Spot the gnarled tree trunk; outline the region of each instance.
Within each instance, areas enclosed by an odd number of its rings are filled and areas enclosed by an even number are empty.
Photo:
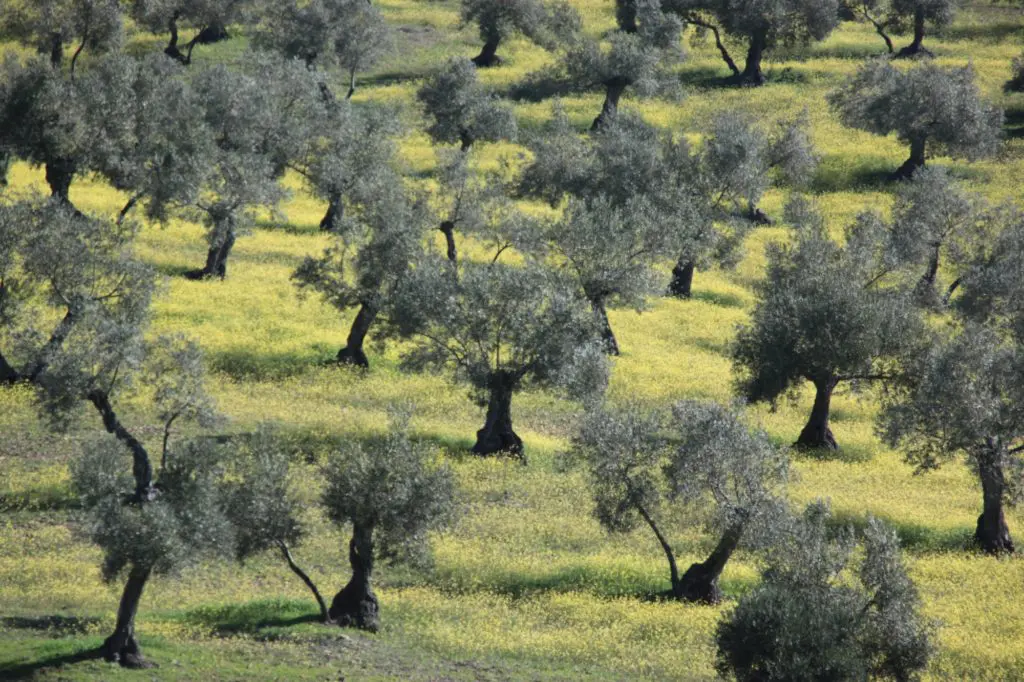
[[[926,149],[927,137],[922,135],[911,140],[910,155],[907,161],[899,168],[890,175],[890,180],[896,181],[911,178],[917,170],[924,167],[926,163]]]
[[[1003,505],[1006,486],[999,453],[991,441],[977,458],[978,470],[983,492],[983,513],[978,517],[975,539],[985,552],[992,554],[1010,553],[1014,551],[1014,545],[1005,518]]]
[[[347,585],[335,595],[328,613],[331,620],[343,627],[354,627],[374,632],[379,629],[379,602],[373,591],[371,582],[374,563],[373,527],[354,523],[352,537],[349,544],[349,559],[352,571],[352,575]]]
[[[61,158],[47,162],[45,166],[45,179],[51,191],[51,196],[65,203],[70,205],[69,191],[77,169],[77,165],[73,159]]]
[[[736,524],[728,527],[713,552],[704,562],[692,564],[674,588],[675,597],[686,601],[716,604],[720,602],[722,596],[718,581],[726,564],[736,549],[742,537],[743,524]]]
[[[123,667],[134,668],[148,668],[156,666],[143,658],[138,642],[135,637],[134,623],[142,593],[151,571],[149,567],[133,564],[120,601],[114,633],[106,639],[101,647],[102,654],[107,661],[120,663]]]
[[[833,450],[838,450],[838,445],[829,426],[831,397],[838,381],[834,376],[829,375],[821,377],[814,378],[813,382],[816,390],[816,394],[811,416],[796,442],[797,447]]]
[[[190,279],[208,279],[215,278],[224,279],[226,275],[226,263],[236,240],[235,230],[229,218],[222,221],[220,225],[215,225],[214,230],[215,237],[210,245],[205,265],[202,269],[190,271],[185,275]]]
[[[196,37],[195,41],[199,44],[211,44],[229,39],[230,37],[225,25],[220,22],[212,22],[203,28]]]
[[[327,210],[319,225],[321,230],[326,231],[335,231],[344,215],[344,210],[342,192],[331,192]]]
[[[591,305],[601,331],[606,353],[610,355],[616,356],[620,355],[620,350],[614,332],[611,327],[603,297],[597,296],[590,296]]]
[[[616,18],[619,29],[627,33],[635,33],[638,31],[637,18],[637,11],[636,0],[617,0],[616,5]]]
[[[511,404],[517,381],[516,377],[508,370],[497,370],[491,374],[489,385],[489,397],[484,427],[477,432],[477,440],[472,449],[473,453],[480,455],[503,453],[521,457],[523,453],[523,442],[513,429],[511,413]]]
[[[604,83],[606,90],[606,95],[601,112],[595,119],[590,130],[597,130],[610,120],[616,115],[618,106],[621,96],[629,83],[623,78],[615,78]]]
[[[762,63],[767,47],[767,33],[763,31],[756,31],[751,35],[744,69],[742,73],[732,79],[735,83],[745,86],[762,86],[766,81],[762,69]]]
[[[379,313],[377,307],[365,301],[361,306],[354,320],[347,338],[347,345],[337,353],[337,361],[342,364],[352,365],[364,368],[369,368],[368,359],[363,348],[365,339],[371,326]]]
[[[186,63],[186,57],[180,50],[178,46],[179,40],[179,34],[177,22],[180,17],[180,12],[175,11],[168,22],[168,28],[170,36],[168,44],[164,51],[165,55],[174,59],[182,63]]]
[[[479,54],[471,60],[477,67],[484,68],[491,67],[500,64],[501,60],[496,54],[499,45],[501,41],[501,36],[496,32],[491,32],[488,36]]]
[[[457,250],[454,235],[454,222],[447,220],[442,222],[438,229],[445,236],[448,260],[453,263],[457,263]]]
[[[677,298],[688,299],[692,298],[692,287],[695,271],[695,265],[693,261],[687,260],[681,258],[674,267],[672,273],[672,277],[669,287],[669,294]]]
[[[914,34],[912,42],[908,45],[900,50],[895,56],[897,58],[904,58],[922,55],[932,56],[931,52],[923,47],[923,40],[925,36],[925,16],[923,7],[919,7],[915,9],[914,22]]]

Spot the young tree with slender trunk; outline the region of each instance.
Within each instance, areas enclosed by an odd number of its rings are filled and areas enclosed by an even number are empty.
[[[889,177],[895,180],[906,179],[925,166],[927,155],[943,152],[955,158],[964,158],[971,161],[992,156],[999,151],[1002,134],[1003,112],[982,99],[972,67],[944,68],[930,61],[905,70],[896,69],[888,60],[874,59],[864,64],[854,76],[828,96],[829,102],[845,126],[881,135],[896,134],[899,140],[910,147],[910,158]]]
[[[347,585],[334,596],[329,611],[330,618],[343,627],[354,627],[375,632],[380,625],[379,602],[372,585],[377,560],[381,558],[415,563],[425,557],[427,532],[447,526],[453,516],[456,494],[454,475],[446,466],[436,462],[436,448],[411,439],[408,432],[408,416],[401,416],[392,422],[386,435],[373,438],[365,442],[353,442],[332,458],[326,470],[327,487],[321,500],[328,517],[339,526],[350,526],[349,557],[352,575]]]
[[[839,23],[839,0],[665,0],[662,4],[665,11],[678,15],[686,22],[714,33],[719,51],[732,72],[729,82],[743,86],[761,86],[767,81],[763,71],[763,61],[770,50],[781,44],[797,42],[809,43],[824,40]],[[728,35],[744,40],[747,46],[744,68],[740,70],[726,48],[720,36],[723,31]]]
[[[124,38],[124,18],[120,0],[34,0],[30,2],[7,2],[0,10],[0,35],[35,48],[42,55],[47,55],[51,66],[59,70],[65,68],[65,58],[71,53],[67,65],[70,77],[74,77],[78,60],[84,51],[100,53],[118,49]]]
[[[718,581],[728,561],[739,546],[761,547],[773,537],[774,528],[786,514],[780,493],[787,476],[787,456],[761,431],[751,431],[739,412],[710,403],[688,401],[675,404],[670,414],[649,412],[635,408],[623,410],[600,409],[590,412],[573,441],[572,457],[586,462],[595,501],[595,517],[609,531],[628,532],[645,523],[655,535],[668,561],[671,584],[669,596],[676,599],[714,604],[722,599]],[[706,523],[720,538],[707,560],[692,565],[681,574],[676,553],[665,534],[668,523],[665,506],[678,505],[687,510],[686,517]]]
[[[226,27],[244,19],[245,12],[252,4],[251,0],[131,0],[130,5],[131,16],[139,26],[156,34],[169,33],[169,40],[163,54],[185,65],[191,65],[195,46],[215,43],[230,38]],[[182,29],[192,30],[192,38],[181,47],[179,34]]]
[[[573,36],[581,28],[581,21],[577,12],[569,3],[561,0],[461,0],[461,19],[463,26],[475,24],[484,43],[480,53],[470,61],[475,65],[482,68],[500,65],[502,61],[497,53],[500,43],[518,35],[522,35],[545,49],[554,50]]]
[[[749,324],[742,325],[733,348],[733,359],[740,374],[739,391],[750,401],[772,401],[809,381],[816,390],[811,415],[795,444],[800,447],[838,449],[830,424],[831,398],[841,383],[863,384],[894,377],[894,365],[922,339],[924,330],[921,313],[914,304],[912,277],[906,277],[906,263],[892,262],[885,246],[885,225],[875,214],[862,214],[846,231],[845,244],[841,246],[828,237],[823,220],[802,201],[789,206],[790,221],[799,227],[793,246],[772,245],[769,250],[767,279],[758,286],[758,299]]]
[[[440,173],[444,196],[440,197],[442,219],[438,229],[445,237],[449,259],[454,263],[457,259],[456,231],[475,231],[480,225],[483,205],[500,193],[500,183],[485,182],[470,167],[470,156],[475,143],[515,139],[518,127],[512,108],[484,89],[473,66],[462,59],[452,59],[420,87],[416,94],[430,123],[426,132],[436,144],[459,144],[459,154],[441,160]]]
[[[344,218],[335,233],[335,243],[318,258],[307,257],[293,275],[293,279],[300,288],[307,288],[317,292],[331,305],[342,312],[358,308],[345,344],[336,357],[339,363],[365,368],[370,367],[364,344],[370,329],[422,250],[423,236],[428,233],[432,217],[422,202],[408,195],[396,177],[376,189],[379,195],[359,211]]]
[[[351,98],[356,90],[357,75],[370,69],[392,48],[392,36],[381,10],[366,0],[264,0],[253,13],[257,19],[253,39],[258,48],[274,51],[289,59],[301,59],[309,68],[326,69],[339,69],[344,73],[348,84],[345,99]]]
[[[903,681],[917,679],[935,652],[933,625],[921,615],[921,599],[907,572],[895,531],[871,516],[860,543],[848,527],[837,534],[828,527],[831,513],[820,503],[811,505],[801,518],[790,523],[782,539],[769,553],[760,584],[741,598],[736,608],[720,620],[716,634],[718,673],[724,678],[747,682],[782,682],[786,680],[824,680],[850,682],[869,679]]]
[[[470,385],[473,399],[487,410],[485,425],[479,430],[472,451],[480,455],[504,453],[523,458],[523,441],[513,429],[511,408],[514,395],[530,384],[564,387],[570,395],[584,399],[602,392],[607,378],[607,366],[591,311],[574,286],[549,268],[536,263],[512,266],[498,261],[497,256],[486,263],[464,261],[456,268],[447,259],[434,257],[418,263],[402,281],[386,308],[389,333],[415,342],[402,359],[406,369],[448,369],[456,380]]]
[[[321,622],[328,624],[332,623],[326,601],[310,576],[295,560],[292,551],[307,534],[300,517],[303,503],[294,492],[293,471],[288,452],[271,427],[263,426],[235,452],[229,463],[230,482],[226,487],[226,512],[235,530],[236,542],[235,547],[236,557],[240,562],[269,550],[278,551],[289,568],[311,592],[318,605]]]

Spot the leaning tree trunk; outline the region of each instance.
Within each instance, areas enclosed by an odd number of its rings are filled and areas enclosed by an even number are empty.
[[[364,350],[364,342],[370,328],[378,315],[377,307],[369,303],[363,302],[354,320],[347,338],[347,345],[337,353],[337,361],[342,364],[357,366],[363,368],[369,368],[369,362]]]
[[[925,35],[925,16],[923,7],[919,7],[915,10],[914,23],[914,34],[912,42],[903,48],[896,54],[896,58],[904,58],[922,55],[932,56],[931,52],[922,46]]]
[[[165,55],[185,64],[186,59],[185,55],[181,52],[178,46],[179,42],[179,34],[177,22],[181,14],[176,11],[172,15],[168,22],[168,27],[170,36],[168,44],[164,51]]]
[[[492,67],[501,63],[501,59],[496,54],[499,45],[501,40],[501,36],[495,32],[490,34],[487,38],[479,54],[471,60],[477,67],[484,68]]]
[[[605,82],[606,94],[601,113],[596,117],[591,126],[591,130],[598,130],[616,115],[618,106],[621,96],[628,84],[626,80],[622,78],[616,78]]]
[[[330,624],[331,620],[328,607],[319,590],[313,581],[308,575],[294,560],[289,547],[286,542],[279,540],[278,545],[283,557],[292,571],[298,576],[312,593],[319,607],[321,621],[326,624]]]
[[[929,307],[938,305],[940,301],[936,291],[936,285],[937,275],[940,263],[941,243],[932,244],[932,253],[929,259],[927,268],[918,282],[915,289],[915,295],[920,303]]]
[[[603,341],[606,353],[613,356],[620,356],[620,349],[613,330],[610,324],[604,299],[601,297],[590,297],[591,305],[598,324],[600,328]]]
[[[838,445],[830,428],[829,422],[830,414],[830,405],[833,392],[838,382],[834,376],[831,375],[814,379],[816,394],[811,416],[796,442],[796,446],[806,448],[834,450],[838,450]]]
[[[107,661],[116,662],[127,668],[148,668],[156,666],[144,660],[135,633],[135,619],[143,590],[151,572],[150,568],[133,564],[120,601],[114,633],[106,639],[101,647],[101,652]]]
[[[978,460],[978,469],[983,491],[983,512],[978,518],[975,535],[975,539],[984,551],[991,554],[1009,553],[1014,551],[1014,545],[1005,518],[1003,506],[1006,486],[1002,466],[999,461],[1000,453],[990,443]]]
[[[51,191],[51,196],[70,206],[69,191],[77,169],[77,165],[73,160],[65,158],[59,158],[46,163],[45,168],[45,179]]]
[[[379,629],[379,602],[373,591],[371,581],[374,562],[373,526],[355,523],[353,527],[353,534],[349,544],[349,559],[352,571],[352,575],[347,585],[335,595],[328,613],[331,620],[343,627],[354,627],[374,632]]]
[[[326,231],[335,231],[338,227],[344,215],[344,209],[342,193],[338,191],[333,191],[330,195],[327,210],[319,225],[321,230]]]
[[[910,156],[899,168],[890,175],[890,180],[897,181],[911,178],[917,170],[924,167],[926,163],[926,150],[927,136],[918,136],[911,140]]]
[[[195,38],[196,43],[207,45],[223,41],[229,39],[230,37],[225,25],[219,21],[215,21],[204,27]]]
[[[185,275],[190,279],[210,279],[215,278],[224,279],[226,275],[226,263],[236,240],[235,230],[232,225],[223,223],[214,227],[215,238],[208,250],[206,262],[202,269],[190,271]]]
[[[685,573],[677,585],[674,585],[674,593],[677,598],[688,601],[710,604],[720,603],[722,596],[718,581],[726,564],[738,546],[743,532],[743,524],[735,524],[728,527],[713,552],[704,562],[692,564]]]
[[[688,260],[681,258],[674,267],[672,273],[672,277],[669,287],[669,295],[683,299],[690,299],[692,296],[692,287],[695,271],[695,265],[693,261]]]
[[[454,235],[454,222],[447,220],[442,222],[438,229],[445,236],[447,253],[448,260],[453,264],[457,263],[457,250]]]
[[[519,457],[523,455],[523,442],[513,429],[511,413],[511,404],[517,381],[515,376],[507,370],[498,370],[492,373],[489,384],[489,397],[484,427],[477,432],[477,440],[471,451],[479,455],[487,455],[505,453]]]
[[[762,86],[766,81],[762,69],[762,65],[764,54],[767,49],[767,34],[763,31],[758,31],[751,35],[744,71],[732,80],[738,84],[745,86]]]

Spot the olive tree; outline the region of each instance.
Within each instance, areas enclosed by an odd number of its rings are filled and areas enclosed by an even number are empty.
[[[722,599],[718,581],[729,559],[740,545],[761,547],[768,543],[785,511],[780,493],[787,474],[787,459],[783,450],[773,445],[765,432],[748,428],[741,412],[711,403],[686,401],[675,404],[670,414],[631,408],[620,410],[606,408],[590,411],[573,442],[572,457],[587,463],[595,502],[595,516],[609,531],[628,532],[645,523],[657,539],[668,561],[671,583],[670,595],[677,599],[717,604]],[[686,510],[685,518],[706,524],[720,538],[707,560],[694,564],[680,575],[676,553],[665,533],[671,518],[680,518],[664,509],[675,504]]]
[[[311,68],[338,68],[347,75],[349,84],[346,99],[355,94],[357,74],[371,68],[384,56],[391,46],[391,35],[380,9],[366,0],[316,0],[310,1],[290,0],[269,0],[258,7],[258,22],[255,27],[254,40],[258,47],[275,51],[290,59],[300,59]]]
[[[853,15],[862,17],[870,23],[885,43],[889,53],[899,58],[923,55],[932,56],[931,52],[924,47],[923,43],[928,25],[940,29],[952,23],[958,8],[962,4],[961,0],[848,0],[844,4]],[[912,29],[913,37],[912,42],[897,52],[892,39],[889,34],[893,32],[902,33]]]
[[[407,419],[400,419],[391,425],[387,434],[361,442],[353,442],[333,456],[326,469],[327,487],[321,500],[328,516],[337,525],[352,526],[348,557],[353,574],[347,585],[334,596],[329,611],[330,618],[343,627],[351,626],[372,631],[379,629],[379,603],[371,584],[377,558],[415,562],[423,558],[428,532],[445,526],[453,516],[456,492],[454,476],[448,467],[436,461],[436,448],[409,438]]]
[[[448,369],[455,380],[470,385],[472,398],[487,409],[485,426],[478,431],[473,453],[484,455],[504,452],[522,458],[523,442],[513,429],[511,408],[514,394],[531,384],[565,387],[573,397],[587,398],[603,391],[608,371],[590,308],[571,283],[539,264],[508,265],[495,259],[486,263],[462,262],[457,268],[444,258],[432,257],[418,263],[402,281],[386,308],[391,334],[414,341],[402,360],[406,369]]]
[[[461,0],[461,18],[463,25],[476,24],[484,44],[480,53],[470,61],[478,67],[490,67],[501,63],[501,58],[497,56],[498,47],[502,41],[520,34],[546,49],[555,49],[559,43],[571,38],[573,34],[579,30],[581,22],[579,16],[569,3],[562,0]]]
[[[702,30],[710,30],[715,34],[717,47],[733,74],[729,81],[738,85],[759,86],[767,82],[761,67],[766,53],[780,45],[800,42],[805,43],[824,40],[839,23],[839,0],[664,0],[663,5],[667,11],[671,11]],[[744,68],[740,70],[719,36],[720,31],[747,42],[747,50]]]
[[[411,264],[422,250],[422,242],[430,224],[430,214],[426,211],[422,201],[416,201],[402,190],[400,181],[379,190],[381,194],[356,213],[343,219],[334,235],[334,242],[319,258],[307,257],[292,277],[299,287],[317,292],[331,305],[342,312],[358,308],[345,345],[336,356],[339,363],[368,368],[370,364],[364,349],[364,342],[371,327],[407,274]]]
[[[139,26],[154,33],[169,33],[169,42],[163,51],[166,55],[186,65],[191,64],[194,48],[198,45],[215,43],[228,38],[227,26],[243,19],[244,13],[251,0],[131,0],[130,5],[131,16]],[[184,46],[184,52],[179,45],[179,31],[183,26],[193,31],[192,37]]]
[[[480,223],[485,203],[496,198],[501,191],[500,183],[484,181],[470,166],[470,152],[477,141],[515,140],[517,132],[517,122],[511,107],[501,102],[480,84],[475,68],[464,60],[451,59],[425,82],[416,93],[430,124],[426,132],[436,144],[459,144],[460,154],[442,156],[439,168],[441,213],[443,217],[438,229],[445,236],[449,258],[454,262],[458,258],[454,230],[473,231]]]
[[[884,523],[870,516],[859,543],[848,527],[833,537],[828,526],[832,515],[821,503],[810,506],[803,517],[789,524],[788,532],[773,550],[762,573],[762,582],[741,598],[736,608],[719,623],[716,634],[718,671],[723,677],[741,682],[799,680],[854,682],[869,679],[913,680],[920,677],[935,650],[930,623],[921,614],[921,600],[905,566],[896,534]]]
[[[121,4],[119,0],[34,0],[30,2],[6,2],[0,10],[0,36],[7,40],[15,40],[35,48],[42,54],[48,55],[50,64],[55,69],[63,69],[67,44],[72,44],[69,72],[73,79],[76,69],[77,61],[84,50],[101,53],[115,49],[122,43],[124,30]]]
[[[271,427],[263,426],[248,441],[235,449],[229,461],[230,482],[225,485],[226,512],[235,530],[236,539],[235,548],[236,558],[241,561],[272,549],[278,551],[291,570],[311,592],[319,607],[321,622],[331,623],[327,604],[314,582],[295,560],[291,550],[307,535],[301,519],[304,502],[295,494],[292,465],[287,451]]]
[[[896,69],[888,60],[870,60],[857,70],[855,75],[827,97],[845,126],[881,135],[894,133],[901,142],[910,146],[910,157],[891,177],[896,180],[906,178],[925,165],[927,155],[943,152],[957,158],[972,160],[992,156],[999,151],[1003,119],[1002,111],[981,98],[972,67],[944,68],[928,60],[907,70]]]
[[[616,115],[621,97],[627,88],[633,88],[642,95],[653,95],[661,88],[664,71],[683,58],[680,40],[682,24],[678,18],[664,13],[656,3],[645,3],[639,7],[640,27],[635,33],[619,30],[611,32],[607,38],[607,47],[598,41],[582,35],[573,40],[566,50],[564,67],[569,80],[579,89],[604,88],[605,98],[601,112],[594,121],[592,128],[597,129]]]
[[[811,414],[796,443],[800,447],[838,449],[829,422],[831,399],[837,385],[853,382],[854,386],[891,377],[900,357],[912,349],[924,333],[920,311],[914,306],[913,287],[904,274],[905,264],[892,260],[885,246],[885,224],[873,213],[862,214],[846,231],[843,246],[829,238],[823,221],[804,202],[789,206],[790,219],[799,225],[794,244],[769,246],[767,278],[757,287],[757,300],[749,323],[741,325],[731,353],[740,375],[739,390],[749,401],[773,401],[787,392],[796,390],[804,381],[812,382],[816,394]]]
[[[104,549],[104,576],[111,580],[127,570],[128,575],[113,634],[103,643],[102,655],[132,667],[143,663],[134,632],[134,621],[142,592],[152,572],[170,571],[207,549],[226,545],[230,539],[212,489],[217,455],[200,446],[168,447],[171,424],[191,419],[202,425],[212,424],[213,404],[203,390],[201,358],[195,346],[180,339],[159,339],[149,343],[144,338],[155,274],[133,254],[133,227],[86,217],[57,200],[46,202],[17,202],[0,206],[0,380],[34,388],[41,412],[58,428],[69,424],[85,406],[92,406],[111,439],[92,447],[75,467],[74,480],[93,519],[92,538]],[[117,407],[119,397],[133,390],[150,397],[164,425],[164,452],[157,464],[146,445],[121,419]],[[130,477],[125,462],[131,461]]]

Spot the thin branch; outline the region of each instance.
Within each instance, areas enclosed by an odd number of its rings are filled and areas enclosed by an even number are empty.
[[[278,540],[278,544],[283,556],[290,568],[307,586],[313,594],[320,608],[322,622],[326,623],[330,623],[331,621],[326,603],[317,587],[307,574],[295,563],[287,543],[282,540]]]

